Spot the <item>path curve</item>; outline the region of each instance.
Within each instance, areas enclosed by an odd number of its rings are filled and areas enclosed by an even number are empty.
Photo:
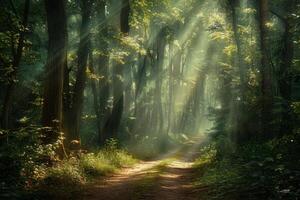
[[[176,157],[177,158],[170,161],[160,169],[156,169],[167,159],[160,159],[156,161],[149,161],[141,162],[131,168],[122,169],[118,174],[103,178],[86,186],[84,190],[84,193],[81,199],[86,200],[99,200],[103,199],[108,200],[193,200],[200,199],[200,196],[193,184],[194,179],[196,176],[195,171],[192,166],[193,164],[193,159],[199,155],[198,149],[199,151],[201,144],[201,138],[197,142],[167,156],[170,158]],[[150,183],[145,181],[149,179]]]

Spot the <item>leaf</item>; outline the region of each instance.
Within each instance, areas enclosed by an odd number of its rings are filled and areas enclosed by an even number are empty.
[[[274,159],[272,157],[268,157],[264,160],[270,162],[274,162]]]

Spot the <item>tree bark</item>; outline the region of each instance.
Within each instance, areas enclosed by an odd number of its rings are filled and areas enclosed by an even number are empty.
[[[174,52],[174,45],[171,43],[169,43],[169,58],[168,58],[170,61],[168,68],[169,76],[169,98],[168,113],[168,117],[167,132],[168,135],[173,125],[172,123],[173,119],[174,100],[174,78],[173,61],[172,57]],[[177,89],[176,87],[175,89]]]
[[[233,33],[233,38],[237,51],[234,57],[234,64],[238,67],[239,73],[240,82],[239,91],[239,96],[240,100],[236,103],[233,104],[237,116],[236,121],[238,118],[238,122],[236,122],[237,127],[236,128],[235,134],[236,142],[238,143],[248,139],[249,137],[249,133],[247,121],[245,115],[244,117],[244,113],[246,110],[245,103],[246,99],[247,85],[247,77],[247,72],[246,65],[243,60],[242,50],[242,46],[240,37],[238,29],[238,21],[237,8],[240,4],[240,0],[228,0],[228,6],[229,19],[231,22]]]
[[[158,34],[156,42],[156,51],[157,55],[156,56],[156,60],[154,68],[155,82],[154,104],[155,111],[153,112],[156,114],[155,121],[155,126],[159,125],[158,126],[157,133],[161,133],[163,130],[164,119],[163,114],[163,110],[161,98],[162,96],[162,75],[165,53],[166,42],[164,28],[163,28],[159,34]]]
[[[272,124],[271,126],[272,118],[272,107],[273,103],[272,88],[272,72],[270,64],[268,59],[267,36],[267,29],[266,25],[268,17],[268,0],[259,0],[258,8],[259,16],[259,26],[260,34],[259,32],[260,39],[261,61],[261,78],[262,100],[262,114],[261,112],[262,120],[262,133],[264,138],[272,138]]]
[[[123,112],[124,106],[124,85],[123,81],[124,71],[123,72],[124,65],[119,63],[114,66],[113,71],[114,75],[113,76],[113,107],[111,115],[107,125],[108,127],[109,133],[110,131],[113,138],[117,138]],[[128,35],[129,31],[129,23],[130,7],[129,0],[122,0],[120,18],[120,31],[122,35],[123,36],[124,36]]]
[[[74,86],[73,97],[73,102],[71,110],[69,117],[70,119],[69,123],[71,123],[69,127],[69,141],[76,140],[80,140],[80,127],[82,111],[83,107],[84,95],[84,91],[86,86],[87,76],[86,72],[87,66],[88,57],[90,49],[90,30],[91,14],[92,0],[82,0],[81,3],[82,7],[81,9],[82,15],[82,19],[80,31],[80,40],[78,52],[78,66],[76,76],[76,81]]]
[[[51,142],[52,139],[56,139],[57,135],[53,134],[61,131],[62,119],[62,103],[63,89],[64,69],[67,57],[67,22],[65,8],[65,2],[61,0],[45,0],[46,14],[47,15],[48,33],[49,38],[48,45],[48,54],[45,72],[44,93],[44,97],[42,115],[42,122],[43,126],[47,127],[51,127],[54,131],[50,131],[48,135],[46,135],[45,142]]]
[[[292,91],[292,79],[293,81],[292,72],[292,62],[294,57],[293,32],[293,25],[292,27],[293,22],[291,19],[290,15],[295,7],[295,1],[291,0],[291,1],[284,3],[285,16],[281,16],[276,13],[275,14],[281,21],[284,27],[284,32],[282,38],[282,44],[280,64],[279,71],[279,88],[280,94],[282,98],[282,111],[281,116],[280,133],[281,137],[282,135],[291,133],[293,129],[293,121],[291,104],[292,98],[291,99]]]
[[[97,81],[93,79],[90,81],[93,95],[94,110],[95,110],[96,117],[96,121],[97,129],[99,135],[98,134],[100,144],[104,141],[103,134],[100,134],[99,133],[101,133],[101,116],[100,112],[98,94],[97,85]],[[90,49],[89,56],[89,70],[94,74],[96,73],[94,68],[94,64],[92,52]]]

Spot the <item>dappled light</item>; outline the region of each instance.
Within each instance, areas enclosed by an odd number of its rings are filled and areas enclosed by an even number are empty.
[[[0,171],[0,199],[74,199],[139,200],[154,199],[173,200],[218,199],[223,200],[300,199],[300,154],[300,34],[299,30],[300,0],[88,0],[0,0]]]

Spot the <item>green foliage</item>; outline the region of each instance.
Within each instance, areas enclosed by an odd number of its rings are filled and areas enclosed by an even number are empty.
[[[84,175],[80,169],[79,163],[76,159],[72,158],[67,160],[60,162],[54,166],[49,168],[45,177],[43,181],[48,185],[54,185],[58,184],[67,185],[75,185],[79,183],[83,183],[86,181]]]
[[[71,192],[76,192],[80,191],[83,185],[97,177],[109,174],[115,172],[122,167],[129,166],[134,164],[138,161],[135,159],[124,150],[117,149],[115,140],[110,140],[104,149],[100,150],[95,153],[82,154],[78,157],[72,157],[61,161],[54,166],[47,168],[44,178],[40,182],[40,186],[38,189],[39,193],[42,191],[48,195],[52,196],[55,195],[66,197]],[[60,194],[54,194],[58,191],[60,191]]]
[[[0,198],[22,195],[24,191],[32,192],[35,191],[34,195],[42,197],[50,197],[57,198],[64,197],[72,192],[80,191],[81,187],[89,180],[98,176],[114,172],[122,167],[134,165],[138,161],[135,159],[124,150],[118,149],[117,140],[109,140],[103,149],[96,153],[80,154],[79,157],[71,157],[60,160],[57,153],[60,146],[64,138],[60,135],[58,140],[52,144],[43,145],[43,132],[46,128],[31,126],[14,131],[7,132],[1,130],[0,163],[0,170],[6,173],[1,173],[0,179],[2,185]]]
[[[80,138],[84,147],[99,148],[99,138],[106,137],[110,134],[109,130],[99,137],[99,129],[110,125],[114,118],[106,116],[115,104],[117,87],[124,95],[124,112],[119,132],[122,144],[127,143],[128,149],[138,156],[146,159],[153,158],[183,143],[189,143],[189,134],[198,134],[203,127],[203,121],[214,121],[211,146],[203,150],[201,158],[196,160],[195,165],[201,176],[196,184],[210,189],[208,196],[218,199],[263,199],[270,198],[293,199],[299,196],[299,139],[300,105],[298,97],[299,83],[293,83],[293,88],[289,97],[284,97],[282,86],[289,91],[289,79],[299,79],[299,1],[276,0],[269,1],[270,9],[266,23],[266,39],[267,53],[261,51],[261,41],[257,5],[250,0],[231,6],[225,4],[239,2],[228,0],[224,1],[194,0],[130,0],[130,33],[126,35],[119,33],[120,1],[108,1],[100,0],[94,2],[91,34],[86,36],[91,38],[89,48],[91,52],[85,72],[89,79],[83,92],[82,107]],[[117,140],[108,140],[105,146],[97,151],[69,157],[61,160],[57,154],[64,139],[62,134],[51,144],[44,144],[43,128],[28,125],[40,123],[40,111],[43,104],[42,93],[43,79],[49,74],[41,72],[47,59],[48,37],[43,0],[30,1],[30,8],[28,26],[22,25],[22,15],[25,1],[1,1],[0,14],[0,94],[1,110],[4,110],[8,83],[13,83],[13,93],[10,102],[8,117],[10,130],[0,131],[0,166],[1,190],[0,198],[9,196],[17,198],[20,191],[38,189],[54,197],[80,189],[82,185],[95,177],[106,175],[126,166],[134,164],[136,160],[124,150],[120,149]],[[63,107],[72,110],[77,97],[75,89],[80,80],[76,80],[81,52],[79,38],[82,14],[79,1],[68,0],[66,4],[68,31],[67,71],[64,82],[66,86],[63,97]],[[270,85],[272,85],[272,110],[270,124],[276,129],[270,138],[278,137],[262,144],[257,141],[272,134],[261,132],[262,104],[264,71],[269,68],[270,67]],[[21,62],[16,63],[17,49],[22,33],[25,33]],[[285,115],[290,114],[292,127],[288,134],[281,130]],[[261,66],[261,60],[265,56],[270,66]],[[89,89],[91,80],[96,88]],[[122,82],[119,89],[115,80]],[[290,58],[291,66],[284,62]],[[116,71],[115,64],[121,69]],[[256,142],[248,142],[253,138]]]
[[[145,159],[150,159],[155,157],[160,154],[160,152],[157,143],[158,143],[157,138],[153,138],[148,136],[140,140],[134,145],[132,145],[128,147],[130,151],[131,152],[132,152],[140,158]]]
[[[130,141],[129,144],[127,144],[129,152],[141,159],[146,159],[146,160],[155,158],[162,154],[167,152],[174,148],[179,148],[179,139],[181,138],[173,138],[168,135],[162,135],[154,136],[148,135],[144,136],[140,135],[135,135],[135,138]]]
[[[0,170],[7,173],[2,173],[0,177],[3,187],[2,187],[4,195],[9,195],[5,191],[9,192],[15,190],[16,195],[20,191],[21,191],[25,188],[29,189],[37,185],[40,180],[45,176],[46,172],[46,166],[54,162],[58,161],[58,157],[56,152],[61,143],[62,138],[58,139],[55,143],[46,145],[42,145],[43,134],[44,128],[33,126],[29,126],[13,131],[1,131],[0,160]]]
[[[115,171],[116,169],[116,167],[114,166],[100,153],[96,155],[92,153],[91,153],[81,157],[80,162],[80,167],[83,169],[84,173],[91,177],[93,177],[107,174]]]
[[[300,180],[299,162],[300,158],[297,153],[299,150],[299,133],[291,135],[288,135],[280,139],[275,139],[266,143],[262,143],[252,142],[238,148],[235,154],[227,155],[221,159],[216,159],[215,148],[209,148],[196,162],[195,166],[199,171],[199,177],[195,184],[202,188],[207,188],[205,193],[208,199],[297,199],[300,194],[299,186]]]
[[[118,169],[122,167],[130,166],[136,163],[137,161],[130,155],[124,150],[118,149],[117,146],[117,141],[113,139],[109,139],[104,147],[105,148],[96,153],[84,154],[79,160],[80,167],[81,167],[85,174],[86,174],[93,177],[101,175],[105,175],[109,173],[115,172]]]

